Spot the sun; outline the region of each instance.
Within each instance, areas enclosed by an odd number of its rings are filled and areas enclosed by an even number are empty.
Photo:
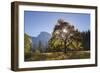
[[[63,29],[63,32],[66,33],[68,32],[67,29]]]

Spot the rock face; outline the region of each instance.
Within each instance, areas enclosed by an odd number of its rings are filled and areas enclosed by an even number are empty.
[[[37,49],[39,49],[43,51],[47,50],[45,49],[48,48],[48,41],[50,40],[51,36],[49,33],[45,32],[41,32],[37,37],[31,37],[32,41],[32,49],[33,51]]]

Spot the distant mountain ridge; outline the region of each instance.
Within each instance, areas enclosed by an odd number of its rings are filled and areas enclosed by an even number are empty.
[[[48,46],[48,41],[50,40],[51,36],[51,34],[47,32],[42,32],[36,37],[31,37],[32,43],[32,50],[38,49],[38,48],[42,50],[43,51],[45,51]]]

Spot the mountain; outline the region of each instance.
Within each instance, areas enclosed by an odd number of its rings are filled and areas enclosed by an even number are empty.
[[[48,41],[50,40],[51,36],[52,35],[46,32],[42,32],[36,37],[31,37],[32,41],[32,50],[38,49],[42,49],[40,50],[45,51],[48,46]]]

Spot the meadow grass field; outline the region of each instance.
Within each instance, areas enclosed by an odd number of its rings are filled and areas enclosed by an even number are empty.
[[[38,52],[34,53],[30,53],[30,58],[29,56],[26,60],[25,58],[25,61],[40,61],[53,60],[61,60],[74,59],[85,59],[90,58],[90,51],[67,51],[66,53],[62,52],[54,52],[42,53]]]

